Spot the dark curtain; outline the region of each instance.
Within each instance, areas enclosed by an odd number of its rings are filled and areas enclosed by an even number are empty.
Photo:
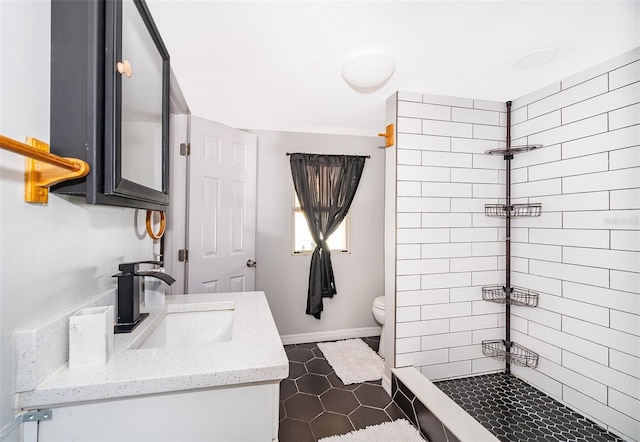
[[[306,313],[320,319],[323,308],[322,298],[327,297],[331,298],[337,293],[331,261],[330,251],[326,241],[344,219],[354,198],[364,168],[365,156],[325,155],[295,153],[290,155],[290,162],[294,186],[303,212],[316,245],[311,260]]]

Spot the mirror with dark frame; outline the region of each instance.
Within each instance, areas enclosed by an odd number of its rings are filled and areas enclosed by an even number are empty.
[[[159,203],[168,203],[167,185],[168,175],[168,136],[169,102],[168,98],[169,78],[169,55],[162,42],[145,3],[139,0],[122,0],[122,2],[107,2],[107,14],[106,41],[114,43],[112,52],[107,46],[107,59],[105,65],[107,72],[117,72],[106,85],[106,127],[112,129],[106,137],[105,194],[137,198]]]
[[[102,204],[163,211],[169,203],[169,97],[170,71],[169,56],[144,0],[51,0],[51,151],[59,155],[84,159],[92,169],[87,177],[58,184],[52,188],[55,193],[84,196],[88,204]]]

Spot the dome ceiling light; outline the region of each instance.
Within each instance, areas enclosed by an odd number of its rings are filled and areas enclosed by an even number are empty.
[[[513,63],[513,67],[518,70],[524,70],[533,69],[547,64],[554,60],[557,54],[557,50],[554,48],[543,48],[545,49],[534,50],[517,58]]]
[[[372,51],[362,53],[355,56],[348,60],[343,66],[342,75],[349,85],[356,90],[362,92],[371,92],[382,87],[395,71],[395,60],[389,55],[385,53]]]

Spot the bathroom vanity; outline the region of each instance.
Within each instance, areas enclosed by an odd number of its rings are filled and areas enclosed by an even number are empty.
[[[53,368],[50,362],[42,360],[33,364],[26,360],[18,360],[17,384],[22,387],[16,397],[17,407],[24,410],[52,410],[52,420],[38,422],[38,441],[80,440],[85,441],[217,441],[278,440],[279,382],[288,375],[288,361],[263,292],[167,296],[166,305],[146,309],[149,315],[131,334],[116,334],[114,352],[107,364],[79,369],[70,369],[66,363],[53,372],[31,390],[25,391],[32,380]],[[59,330],[68,316],[60,315],[57,327],[50,322],[18,333],[16,340],[18,355],[31,355],[52,359],[41,342],[49,330]],[[62,341],[58,332],[50,337],[54,347]],[[168,334],[183,336],[178,340],[166,339]],[[182,324],[182,331],[171,330],[175,323]]]

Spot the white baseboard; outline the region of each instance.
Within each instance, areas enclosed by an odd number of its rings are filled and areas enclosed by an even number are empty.
[[[325,331],[309,333],[293,334],[280,336],[283,345],[308,343],[328,341],[375,336],[379,336],[382,328],[375,326],[377,327],[370,327]]]

